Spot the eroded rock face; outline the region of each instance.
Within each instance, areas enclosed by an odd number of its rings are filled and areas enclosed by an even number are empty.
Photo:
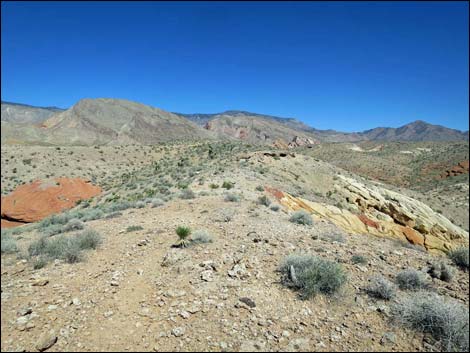
[[[440,176],[442,179],[455,176],[462,174],[468,174],[469,172],[469,161],[467,160],[462,162],[461,162],[456,165],[449,170],[447,170]]]
[[[329,205],[294,197],[284,192],[267,187],[266,191],[276,197],[281,204],[291,210],[303,209],[320,218],[329,220],[347,232],[391,237],[400,239],[425,248],[430,251],[437,252],[446,252],[454,248],[468,244],[468,233],[451,222],[439,213],[435,212],[428,206],[419,201],[387,189],[375,186],[367,186],[353,179],[340,176],[336,188],[338,193],[361,213],[357,215],[348,210]]]
[[[289,144],[289,148],[293,148],[297,147],[308,146],[306,147],[312,146],[319,143],[318,141],[315,141],[309,138],[302,137],[298,136],[295,136]]]
[[[10,194],[1,198],[1,209],[2,227],[12,227],[26,223],[35,222],[54,214],[73,207],[78,200],[88,199],[101,193],[101,188],[92,184],[88,181],[78,178],[70,178],[62,177],[51,180],[43,181],[39,180],[29,184],[25,184],[20,186]]]

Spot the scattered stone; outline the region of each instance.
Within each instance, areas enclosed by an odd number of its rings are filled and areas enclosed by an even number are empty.
[[[46,278],[42,278],[38,279],[34,282],[33,282],[32,286],[44,286],[48,284],[49,282],[50,281]]]
[[[209,282],[213,281],[213,279],[212,274],[213,274],[212,270],[208,270],[201,272],[201,279],[207,282]]]
[[[24,316],[32,313],[32,308],[30,307],[26,308],[24,308],[17,311],[18,316]]]
[[[181,313],[180,311],[180,316],[184,318],[184,319],[188,319],[191,315],[190,313],[186,311],[182,311]]]
[[[172,334],[176,337],[180,337],[184,335],[185,331],[186,330],[182,327],[177,327],[172,330]]]
[[[104,317],[107,318],[111,317],[114,313],[113,311],[108,311],[104,313]]]
[[[57,336],[53,330],[52,331],[43,333],[40,337],[36,345],[36,347],[40,352],[45,351],[54,345],[57,341]]]
[[[243,297],[239,298],[240,301],[252,308],[256,307],[256,302],[251,299],[247,297]]]

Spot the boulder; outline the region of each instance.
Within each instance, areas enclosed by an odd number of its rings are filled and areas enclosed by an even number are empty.
[[[6,196],[1,198],[1,210],[2,226],[15,226],[21,224],[39,221],[53,214],[58,213],[75,206],[78,200],[88,199],[101,193],[101,188],[92,184],[86,180],[78,178],[71,178],[61,177],[51,180],[37,180],[32,183],[19,186],[13,192]]]

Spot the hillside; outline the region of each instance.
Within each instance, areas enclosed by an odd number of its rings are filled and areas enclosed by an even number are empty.
[[[56,113],[63,111],[64,109],[59,108],[55,107],[37,107],[24,104],[13,103],[9,102],[1,101],[1,121],[4,121],[12,123],[27,124],[36,124],[41,123]]]

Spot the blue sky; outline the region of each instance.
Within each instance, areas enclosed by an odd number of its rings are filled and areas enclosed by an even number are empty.
[[[2,100],[45,106],[69,107],[82,98],[108,97],[129,99],[171,111],[187,113],[212,113],[232,109],[244,110],[286,117],[295,117],[317,128],[356,131],[382,126],[397,127],[418,119],[463,130],[468,130],[469,98],[469,11],[467,2],[259,2],[164,3],[160,2],[2,2],[1,27],[1,75]]]

